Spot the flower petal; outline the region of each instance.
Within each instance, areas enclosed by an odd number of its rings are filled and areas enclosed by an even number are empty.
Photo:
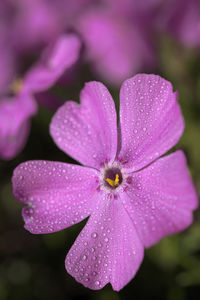
[[[185,4],[183,0],[177,0],[179,1],[169,3],[171,5],[163,5],[162,13],[157,16],[159,17],[158,22],[159,26],[164,25],[164,30],[169,32],[176,40],[180,41],[183,45],[191,48],[200,46],[200,15],[199,11],[200,11],[199,0],[192,0],[185,2]]]
[[[5,17],[9,26],[7,25],[8,29],[8,33],[10,38],[10,42],[18,52],[19,51],[24,53],[43,46],[54,40],[61,30],[61,24],[59,16],[58,18],[57,10],[51,5],[49,1],[24,0],[17,1],[17,5],[12,1],[6,1],[7,7],[7,13]],[[23,38],[19,37],[23,36]]]
[[[29,92],[36,93],[44,91],[48,89],[58,80],[60,76],[64,74],[67,68],[68,69],[78,60],[81,44],[79,38],[74,34],[67,35],[62,35],[57,41],[53,47],[48,47],[43,55],[41,59],[36,65],[31,68],[24,78],[23,89]]]
[[[36,113],[37,107],[34,101],[30,95],[26,94],[21,94],[16,97],[11,98],[7,98],[0,101],[0,157],[4,159],[12,159],[21,151],[24,146],[29,132],[30,126],[30,118]]]
[[[148,247],[154,244],[159,240],[167,235],[176,233],[182,231],[190,225],[193,219],[192,212],[197,206],[197,196],[192,182],[187,170],[186,160],[182,151],[178,151],[158,160],[146,168],[138,172],[132,174],[132,181],[131,188],[126,191],[123,195],[123,203],[133,221],[142,240],[146,247]]]
[[[175,145],[183,133],[184,127],[184,123],[179,106],[176,99],[177,98],[177,94],[173,92],[171,83],[156,75],[139,74],[125,81],[121,87],[120,96],[120,117],[121,139],[121,149],[119,154],[119,158],[128,168],[132,168],[134,171],[142,168],[163,154]]]
[[[0,93],[1,97],[7,93],[10,87],[11,83],[16,75],[16,70],[15,53],[9,49],[8,44],[2,41],[1,39],[1,35],[2,33],[0,28],[0,71],[1,69],[0,76]]]
[[[66,102],[63,106],[59,108],[57,112],[54,116],[50,125],[50,132],[57,146],[75,159],[82,163],[91,167],[99,168],[108,161],[113,161],[116,154],[117,141],[116,116],[115,106],[112,97],[106,87],[99,82],[91,82],[86,84],[81,93],[81,104],[80,106],[73,102]]]
[[[79,222],[85,218],[91,213],[93,204],[93,199],[97,183],[96,182],[97,171],[85,167],[72,165],[64,163],[47,161],[29,161],[20,165],[15,169],[12,181],[14,193],[17,199],[29,205],[23,209],[23,215],[26,229],[33,233],[48,233],[60,230]]]
[[[66,269],[76,280],[85,286],[95,290],[100,289],[109,282],[112,284],[113,289],[118,291],[132,279],[139,267],[143,258],[143,247],[131,220],[120,201],[110,199],[104,195],[104,199],[100,198],[96,210],[93,212],[86,225],[76,240],[69,252],[66,258]]]
[[[113,84],[119,85],[125,79],[135,73],[145,65],[146,67],[154,65],[155,62],[151,44],[147,39],[146,35],[142,29],[140,31],[141,27],[133,23],[133,19],[129,20],[127,16],[124,18],[119,14],[115,14],[112,8],[110,12],[107,6],[106,9],[99,9],[86,10],[86,13],[82,14],[77,27],[82,36],[86,46],[86,52],[87,60],[92,63],[95,69],[100,75],[104,79]]]

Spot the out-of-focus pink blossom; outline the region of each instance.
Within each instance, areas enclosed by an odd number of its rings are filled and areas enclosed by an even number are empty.
[[[48,42],[57,36],[61,28],[59,28],[59,21],[56,14],[52,9],[50,5],[47,5],[46,1],[42,0],[7,0],[4,4],[2,13],[3,17],[1,22],[3,27],[7,31],[7,35],[9,38],[9,43],[18,51],[29,51],[48,44]]]
[[[188,0],[190,1],[178,0],[174,1],[170,0],[165,2],[163,0],[163,4],[161,7],[161,11],[158,17],[157,24],[158,28],[161,28],[161,33],[165,31],[166,32],[182,44],[190,48],[200,47],[200,4],[199,0]]]
[[[34,55],[42,47],[55,40],[61,33],[73,30],[79,32],[83,39],[85,46],[85,61],[92,65],[92,69],[103,78],[111,83],[118,85],[126,78],[141,70],[151,70],[155,65],[155,50],[153,46],[152,31],[152,12],[160,0],[153,0],[148,3],[148,9],[141,3],[137,1],[123,0],[112,1],[106,0],[99,1],[85,0],[70,1],[60,0],[56,1],[46,0],[10,0],[2,3],[2,26],[8,36],[8,41],[11,46],[20,53],[26,54],[28,50]]]
[[[15,67],[15,59],[13,58],[13,54],[11,50],[12,49],[6,48],[5,48],[3,43],[2,45],[0,40],[0,96],[6,94],[10,86],[10,83],[14,78],[16,70]]]
[[[21,151],[25,144],[29,133],[30,127],[31,117],[35,114],[37,110],[37,106],[34,100],[30,94],[26,94],[22,93],[12,98],[5,98],[2,100],[0,100],[0,158],[5,159],[10,159],[14,157]]]
[[[2,95],[0,101],[0,157],[4,159],[11,159],[19,153],[25,144],[29,129],[30,119],[37,111],[37,105],[34,98],[37,94],[47,90],[56,83],[56,82],[64,73],[68,69],[76,62],[79,57],[79,53],[81,44],[77,36],[73,34],[59,36],[60,37],[54,44],[50,46],[43,52],[39,61],[35,64],[25,73],[24,77],[16,80],[12,83],[10,83],[10,87],[13,89],[14,95],[9,97],[9,89],[7,90],[8,96]]]
[[[95,71],[97,71],[100,76],[113,84],[120,84],[125,79],[143,68],[147,69],[155,65],[155,59],[152,44],[148,35],[149,31],[140,23],[133,19],[127,18],[112,10],[110,11],[103,8],[96,8],[81,15],[78,22],[78,29],[85,43],[86,60],[91,63]]]
[[[86,9],[91,0],[55,0],[6,0],[2,0],[0,4],[0,22],[5,29],[12,45],[16,50],[21,52],[32,51],[39,47],[48,45],[51,42],[58,38],[59,35],[67,30],[72,26],[75,19],[82,10]]]

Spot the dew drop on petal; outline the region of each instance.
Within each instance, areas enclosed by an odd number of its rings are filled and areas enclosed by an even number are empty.
[[[98,286],[100,285],[100,281],[96,280],[98,281],[95,281],[95,285]]]
[[[95,272],[94,270],[92,273],[92,276],[96,276],[97,274],[96,270]]]
[[[87,260],[87,255],[83,255],[82,258],[82,260]]]
[[[99,235],[95,232],[94,231],[91,235],[92,238],[97,238],[98,236]]]

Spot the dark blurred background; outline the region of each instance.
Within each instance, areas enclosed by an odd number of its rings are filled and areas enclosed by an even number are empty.
[[[182,233],[165,238],[151,249],[147,249],[145,257],[141,267],[133,280],[118,293],[113,291],[110,285],[99,291],[93,291],[85,288],[74,280],[65,270],[64,261],[67,253],[81,229],[85,225],[85,221],[60,232],[47,235],[32,235],[24,229],[21,214],[22,205],[12,196],[11,178],[13,170],[20,163],[28,160],[41,159],[74,163],[72,159],[58,149],[49,135],[49,124],[54,112],[40,106],[37,115],[33,117],[30,135],[24,149],[17,157],[8,161],[0,160],[0,300],[46,300],[56,299],[63,300],[78,299],[111,300],[130,299],[141,300],[145,299],[164,300],[195,300],[200,299],[200,211],[195,212],[193,225]],[[199,195],[200,195],[200,52],[198,44],[191,47],[176,38],[165,30],[153,37],[156,50],[155,56],[157,62],[152,72],[160,75],[172,82],[174,89],[179,91],[179,102],[185,119],[186,129],[182,138],[175,148],[184,150],[188,160],[188,165]],[[90,61],[86,60],[80,64],[76,70],[76,75],[74,80],[63,89],[52,89],[52,93],[59,93],[62,99],[69,100],[73,99],[78,101],[80,90],[83,86],[85,81],[94,80],[102,80],[102,76],[91,67]],[[118,106],[120,84],[114,84],[105,79],[105,83],[111,92]],[[159,10],[163,12],[162,1],[159,1]],[[147,70],[141,67],[138,71],[143,72]],[[183,12],[176,17],[181,19]]]

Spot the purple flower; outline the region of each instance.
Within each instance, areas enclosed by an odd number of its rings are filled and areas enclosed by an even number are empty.
[[[149,29],[151,27],[146,24],[147,16],[141,16],[140,22],[135,16],[129,17],[125,14],[121,14],[112,7],[111,9],[99,8],[89,10],[81,15],[76,26],[82,37],[85,44],[85,52],[87,61],[92,64],[93,68],[99,75],[110,83],[117,85],[121,84],[124,79],[134,74],[143,68],[149,69],[150,68],[155,67],[155,56],[153,46],[150,40],[151,33]]]
[[[152,0],[148,3],[138,4],[138,1],[124,0],[118,0],[116,5],[116,1],[104,0],[100,2],[89,0],[59,0],[55,1],[37,0],[20,0],[16,1],[8,0],[0,4],[0,31],[2,25],[9,44],[16,51],[22,55],[34,50],[39,51],[42,47],[58,37],[61,33],[71,31],[78,31],[82,38],[85,45],[85,59],[93,68],[95,72],[110,83],[118,85],[126,78],[134,74],[142,69],[148,71],[155,67],[156,61],[153,39],[152,24],[152,13],[149,13],[151,6],[162,0]],[[23,35],[23,39],[18,38]]]
[[[14,98],[6,98],[0,101],[0,157],[7,160],[12,158],[20,152],[24,146],[28,136],[30,128],[31,116],[35,114],[37,109],[36,104],[30,94],[21,94]]]
[[[188,1],[180,0],[174,1],[176,2],[171,1],[163,3],[162,8],[162,12],[158,15],[158,19],[157,23],[158,27],[163,29],[169,33],[177,40],[187,47],[200,47],[200,4],[199,0],[192,0]]]
[[[14,92],[13,97],[9,96],[9,88],[7,91],[8,96],[4,96],[5,92],[2,87],[4,93],[0,99],[0,157],[4,159],[10,159],[17,155],[23,148],[29,132],[31,118],[37,111],[37,104],[35,101],[35,96],[39,95],[43,92],[47,90],[56,83],[56,82],[64,73],[67,70],[78,60],[81,44],[78,38],[75,34],[61,35],[56,42],[48,47],[42,54],[40,60],[29,69],[24,76],[25,77],[15,80],[11,85]]]
[[[104,85],[98,82],[88,82],[80,94],[81,104],[70,101],[61,106],[54,116],[50,125],[50,132],[57,146],[85,166],[49,161],[31,161],[23,163],[15,169],[13,177],[13,188],[16,198],[27,205],[23,210],[23,216],[25,223],[25,228],[34,234],[55,232],[77,223],[90,216],[87,223],[73,245],[66,258],[65,262],[67,271],[79,282],[92,289],[99,289],[110,282],[114,290],[119,290],[131,280],[137,271],[142,261],[145,247],[149,247],[167,235],[179,232],[189,226],[192,221],[192,212],[197,206],[197,198],[195,190],[187,169],[185,156],[182,151],[177,151],[164,157],[160,157],[176,144],[183,132],[184,122],[177,100],[177,93],[172,92],[172,84],[158,76],[141,74],[125,81],[122,85],[120,93],[120,122],[118,131],[116,113],[113,100],[109,92]]]
[[[80,41],[77,35],[73,34],[62,34],[53,45],[51,45],[43,52],[39,62],[34,65],[26,74],[24,78],[23,88],[26,92],[37,93],[42,92],[50,88],[64,73],[68,69],[77,61],[79,57],[79,53],[81,45]]]
[[[14,49],[22,53],[29,51],[37,50],[55,40],[60,34],[70,29],[71,28],[76,18],[82,11],[86,9],[88,5],[92,0],[58,0],[54,1],[50,0],[6,0],[2,0],[0,3],[0,29],[3,28],[8,36],[9,43],[14,47]],[[23,36],[23,39],[20,39],[19,36]]]
[[[23,52],[29,50],[29,51],[48,44],[52,39],[57,37],[61,31],[61,23],[59,22],[59,18],[58,13],[50,2],[45,0],[18,0],[16,1],[10,0],[3,1],[2,0],[0,4],[0,24],[6,31],[6,33],[9,38],[9,43],[16,49]],[[19,36],[23,36],[23,39],[20,39]]]

